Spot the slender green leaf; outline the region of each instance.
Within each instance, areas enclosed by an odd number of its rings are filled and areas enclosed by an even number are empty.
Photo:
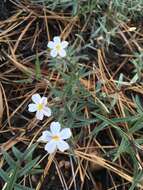
[[[0,167],[0,176],[5,182],[8,181],[9,181],[9,177],[6,172],[2,169]]]
[[[4,190],[12,190],[14,187],[15,183],[17,179],[18,171],[18,167],[16,166],[12,172],[9,177],[9,181],[8,179],[6,187]]]
[[[23,157],[23,153],[18,150],[14,145],[12,148],[13,153],[17,159],[18,160],[19,160]]]
[[[33,153],[33,152],[37,146],[36,142],[35,144],[31,145],[28,149],[27,148],[23,154],[23,158],[26,160],[30,158],[28,157],[31,157]]]
[[[26,174],[32,169],[39,159],[39,155],[38,157],[31,161],[26,164],[26,166],[19,171],[19,175],[20,177],[25,175]]]
[[[15,169],[16,165],[16,163],[13,159],[7,152],[3,151],[4,158],[12,169]]]
[[[36,55],[35,69],[36,75],[36,79],[39,80],[41,79],[41,72],[40,67],[40,63],[38,55]]]

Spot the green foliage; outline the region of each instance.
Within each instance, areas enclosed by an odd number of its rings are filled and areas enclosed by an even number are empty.
[[[48,0],[31,0],[33,4],[34,3],[38,3],[46,5],[47,8],[52,10],[54,11],[58,11],[62,12],[68,10],[68,12],[70,12],[72,16],[79,16],[81,22],[86,23],[88,20],[87,27],[87,28],[91,30],[91,34],[90,39],[95,38],[102,37],[103,39],[103,44],[108,46],[109,44],[113,42],[112,38],[118,33],[118,29],[120,25],[123,21],[128,21],[129,18],[134,20],[138,20],[142,18],[143,14],[142,10],[143,8],[143,1],[141,0],[111,0],[113,1],[107,0],[90,0],[86,1],[82,0],[54,0],[56,1]],[[79,34],[77,34],[81,36],[83,35]]]
[[[136,176],[135,174],[133,182],[130,188],[128,189],[130,190],[134,190],[136,187],[139,182],[140,184],[140,182],[143,177],[143,171],[139,169],[136,170]]]
[[[15,159],[12,158],[7,152],[3,151],[4,160],[6,161],[5,166],[3,166],[7,169],[0,169],[0,176],[3,180],[5,183],[3,190],[13,190],[11,189],[18,190],[33,190],[33,188],[23,186],[20,181],[23,177],[37,174],[42,172],[42,171],[37,164],[37,161],[38,163],[40,157],[39,156],[34,159],[32,157],[34,151],[37,145],[35,144],[33,144],[30,148],[26,149],[23,153],[20,151],[15,147],[12,148],[12,151],[15,157]],[[36,168],[35,166],[36,164]]]
[[[134,72],[133,70],[134,76],[132,80],[134,79],[134,82],[140,81],[142,76],[143,70],[143,52],[142,51],[139,53],[135,53],[135,58],[131,60],[133,61],[131,62],[134,66]]]
[[[61,10],[66,10],[66,8],[70,7],[70,9],[74,16],[75,14],[80,15],[80,14],[86,16],[86,14],[92,14],[92,12],[103,13],[103,11],[110,10],[114,11],[115,14],[116,12],[118,17],[118,15],[123,18],[127,18],[127,16],[130,16],[138,18],[138,17],[142,16],[142,12],[143,2],[142,0],[133,0],[135,1],[129,0],[91,0],[87,1],[83,0],[72,0],[74,1],[68,0],[54,0],[56,1],[48,0],[31,0],[32,3],[40,3],[44,4],[49,8],[53,10],[55,10],[61,8]]]
[[[41,79],[41,74],[40,65],[40,61],[38,55],[36,54],[35,68],[36,79],[39,80]]]

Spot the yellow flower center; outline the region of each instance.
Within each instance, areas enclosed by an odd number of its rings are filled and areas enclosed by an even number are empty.
[[[43,105],[41,103],[37,105],[37,110],[40,111],[43,109]]]
[[[52,137],[52,140],[57,141],[61,140],[60,139],[60,137],[56,135]]]
[[[59,52],[61,49],[61,44],[57,44],[56,46],[56,50]]]

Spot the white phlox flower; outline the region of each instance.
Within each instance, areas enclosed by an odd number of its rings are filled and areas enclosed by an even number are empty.
[[[50,117],[51,115],[51,110],[47,105],[47,99],[46,97],[42,97],[38,94],[34,94],[32,97],[32,99],[33,103],[30,103],[28,106],[28,111],[31,112],[36,112],[36,118],[40,120],[43,120],[44,116]]]
[[[49,41],[47,46],[51,49],[50,54],[52,57],[58,57],[56,56],[65,57],[66,55],[65,47],[66,49],[68,45],[68,42],[66,41],[61,41],[60,37],[58,36],[57,36],[53,38],[53,41]]]
[[[47,143],[45,146],[45,150],[50,154],[54,153],[58,148],[61,152],[63,152],[68,149],[70,148],[68,143],[65,140],[71,137],[72,135],[71,130],[69,128],[65,128],[61,130],[61,126],[59,122],[52,122],[50,126],[50,131],[47,130],[43,132],[41,137],[38,140],[38,142],[42,142]]]

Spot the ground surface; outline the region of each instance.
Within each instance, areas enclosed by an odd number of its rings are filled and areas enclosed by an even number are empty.
[[[65,0],[58,1],[42,0],[11,0],[1,1],[0,2],[0,158],[0,189],[5,190],[64,190],[138,190],[143,189],[143,72],[143,1],[141,0]],[[44,144],[36,143],[43,130],[49,129],[50,123],[55,120],[61,122],[63,126],[71,128],[73,136],[69,141],[70,146],[70,150],[64,153],[58,152],[53,155],[46,154],[44,148]],[[28,112],[28,105],[31,101],[31,97],[35,92],[48,97],[48,103],[52,110],[53,116],[40,121],[35,118],[35,114]],[[61,36],[61,39],[69,41],[69,46],[67,52],[67,57],[62,59],[53,59],[47,46],[48,41],[53,39],[54,36]]]

